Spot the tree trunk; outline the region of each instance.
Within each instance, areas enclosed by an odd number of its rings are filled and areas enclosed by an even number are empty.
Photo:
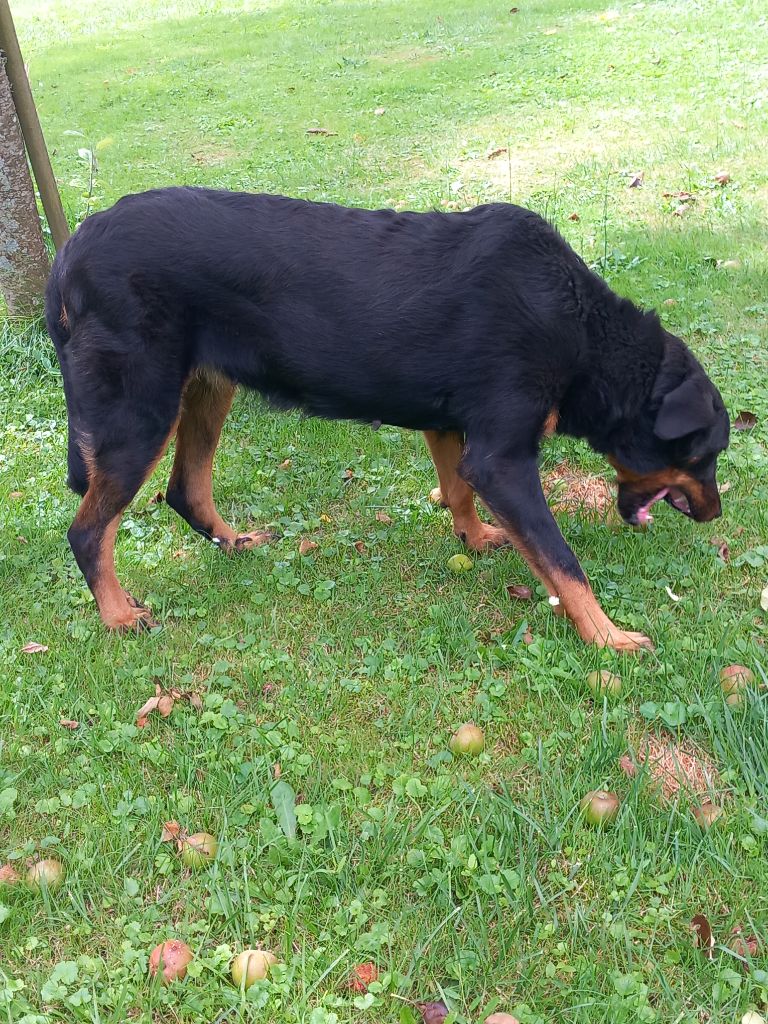
[[[49,258],[43,239],[33,185],[29,171],[25,149],[6,74],[4,57],[0,54],[0,292],[4,296],[10,313],[19,316],[34,315],[42,310],[44,291],[49,269]]]

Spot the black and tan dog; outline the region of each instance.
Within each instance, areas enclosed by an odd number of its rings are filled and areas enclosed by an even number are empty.
[[[231,551],[262,542],[264,533],[239,534],[218,515],[211,492],[214,452],[237,384],[256,389],[281,408],[299,408],[314,416],[381,422],[424,431],[456,533],[473,551],[511,541],[587,641],[628,651],[650,644],[645,636],[617,628],[602,610],[547,506],[540,483],[537,455],[542,435],[555,431],[582,438],[610,459],[619,474],[618,510],[630,524],[648,519],[650,505],[662,498],[698,522],[720,515],[715,459],[728,444],[729,422],[720,395],[684,344],[665,330],[657,318],[614,294],[539,215],[513,205],[488,205],[460,214],[370,211],[268,196],[175,187],[132,196],[87,219],[56,258],[47,295],[47,322],[61,366],[69,416],[69,484],[84,498],[67,536],[108,628],[130,629],[149,623],[147,611],[122,590],[114,569],[114,543],[122,513],[175,436],[177,447],[166,500],[193,528]],[[481,522],[474,506],[475,492],[497,519],[495,527]]]

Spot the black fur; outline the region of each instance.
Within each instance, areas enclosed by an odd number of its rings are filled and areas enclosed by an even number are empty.
[[[177,415],[184,383],[195,368],[206,367],[261,392],[278,407],[298,407],[315,416],[385,422],[406,428],[462,432],[468,440],[461,471],[503,521],[550,562],[579,579],[581,571],[546,510],[536,468],[543,422],[554,408],[559,414],[558,430],[584,439],[639,475],[672,467],[698,475],[713,496],[715,459],[728,441],[728,421],[720,395],[682,342],[665,331],[657,318],[614,294],[540,216],[514,205],[494,204],[457,214],[370,211],[284,198],[175,187],[126,197],[109,210],[88,218],[56,258],[48,293],[48,322],[64,378],[70,425],[70,483],[81,494],[87,484],[83,450],[130,500]],[[715,505],[697,501],[696,518],[710,518]],[[631,519],[633,510],[625,499],[621,512]]]

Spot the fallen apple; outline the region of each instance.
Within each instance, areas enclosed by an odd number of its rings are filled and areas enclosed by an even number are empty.
[[[453,754],[476,755],[483,751],[485,743],[483,730],[471,723],[465,723],[458,728],[449,741],[449,749]]]
[[[448,559],[447,566],[452,572],[461,573],[471,570],[474,564],[471,558],[465,554],[458,553],[452,556]]]
[[[510,1014],[503,1012],[495,1013],[486,1018],[484,1024],[519,1024],[519,1020]]]
[[[743,699],[743,692],[754,682],[754,675],[750,669],[741,665],[735,664],[723,668],[720,673],[720,682],[722,691],[725,696],[726,703],[732,706],[740,704]]]
[[[614,696],[621,692],[621,678],[607,670],[592,671],[587,677],[586,681],[589,688],[595,696],[604,694]]]
[[[612,822],[618,814],[620,803],[618,796],[614,793],[601,790],[589,792],[581,801],[580,806],[588,823],[597,827],[601,827]]]
[[[275,955],[268,951],[248,949],[242,952],[232,961],[231,972],[232,980],[238,988],[242,986],[248,988],[258,980],[266,978],[271,967],[278,962]]]
[[[707,801],[699,806],[693,806],[692,811],[693,815],[700,827],[704,830],[708,829],[723,815],[723,810],[711,802]]]
[[[11,886],[16,885],[21,882],[21,877],[12,865],[9,863],[0,866],[0,885]]]
[[[53,890],[59,888],[64,880],[65,870],[61,862],[52,858],[37,861],[29,868],[26,878],[28,884],[31,888]]]
[[[217,854],[218,844],[213,836],[204,832],[191,835],[183,840],[183,845],[181,853],[181,860],[185,867],[192,870],[200,869],[207,866],[213,862]]]
[[[154,978],[162,968],[162,983],[167,985],[177,980],[182,980],[186,975],[188,966],[194,957],[192,950],[183,941],[172,939],[158,945],[152,950],[149,962],[149,972]]]

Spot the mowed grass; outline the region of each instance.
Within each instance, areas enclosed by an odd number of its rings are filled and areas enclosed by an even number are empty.
[[[419,210],[509,198],[545,213],[617,289],[661,313],[702,358],[733,412],[753,411],[758,426],[736,434],[722,465],[724,518],[700,527],[662,507],[650,532],[638,534],[586,513],[561,514],[562,525],[611,617],[654,638],[657,652],[630,659],[584,647],[536,589],[533,602],[512,602],[506,587],[533,582],[520,558],[509,550],[477,558],[472,572],[452,576],[445,563],[459,548],[446,513],[428,503],[434,475],[419,436],[271,413],[253,396],[241,395],[226,426],[214,476],[220,508],[233,522],[274,527],[278,541],[240,558],[226,559],[153,498],[168,478],[166,458],[127,514],[117,547],[120,580],[162,619],[162,630],[140,638],[106,636],[64,538],[78,501],[65,487],[66,415],[52,348],[35,326],[2,324],[0,539],[0,859],[22,871],[37,856],[60,857],[68,875],[58,893],[0,890],[0,1020],[11,1022],[403,1022],[419,1020],[418,1001],[443,998],[460,1021],[479,1021],[494,1008],[512,1010],[522,1023],[733,1022],[768,998],[768,745],[766,624],[759,593],[768,583],[767,207],[768,27],[763,4],[589,2],[488,3],[484,0],[163,4],[134,0],[86,5],[15,0],[14,13],[71,221],[132,191],[179,182],[262,190],[362,205],[398,204]],[[707,833],[691,818],[691,794],[660,801],[644,776],[625,778],[618,759],[648,732],[698,753],[725,816]],[[211,869],[189,874],[160,836],[167,819],[218,836],[220,855]],[[197,955],[186,981],[163,991],[147,980],[148,951],[169,936],[188,941]],[[274,949],[282,965],[243,997],[227,980],[231,953],[251,945]],[[613,829],[590,831],[575,810],[584,793],[602,785],[620,792],[623,807]],[[202,712],[180,701],[170,717],[137,729],[134,714],[158,685],[202,695]],[[545,471],[564,461],[588,473],[607,471],[584,446],[554,438],[542,452]],[[732,661],[750,666],[757,683],[739,708],[724,704],[717,671]],[[471,719],[486,729],[487,751],[475,759],[452,760],[446,745],[455,726]],[[592,700],[583,680],[596,667],[620,672],[624,689],[615,701]],[[711,920],[717,944],[712,960],[693,948],[688,922],[701,912]],[[369,960],[382,972],[367,994],[345,986],[352,966]],[[296,792],[297,835],[273,798],[277,775]],[[751,963],[728,947],[735,926],[760,939]],[[713,536],[729,543],[730,561],[721,559]],[[302,537],[319,545],[301,557]],[[49,650],[22,653],[33,640]]]

